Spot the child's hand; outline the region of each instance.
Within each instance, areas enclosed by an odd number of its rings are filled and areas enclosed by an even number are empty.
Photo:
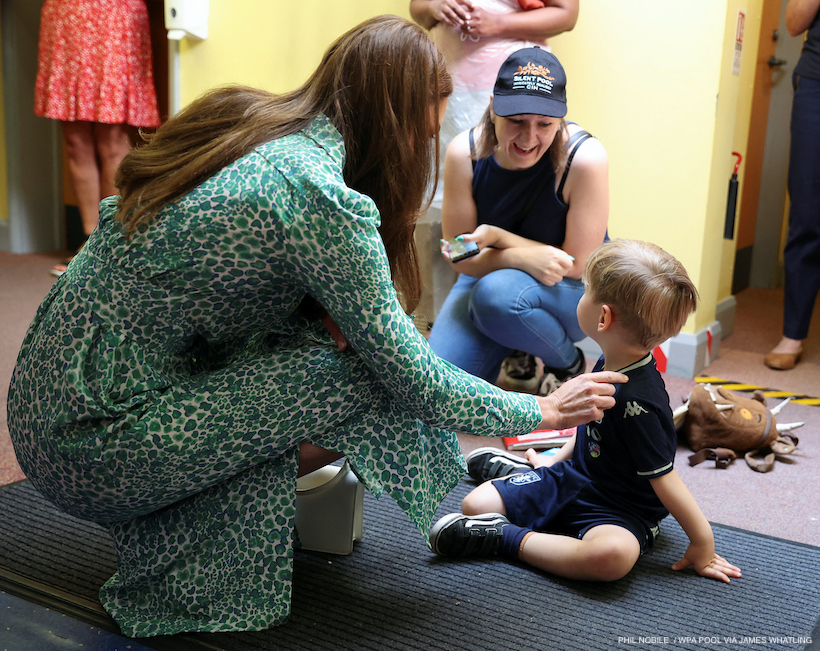
[[[532,448],[530,448],[525,451],[525,455],[527,462],[535,468],[544,467],[548,467],[554,464],[555,460],[554,456],[542,455]]]
[[[727,561],[716,553],[712,554],[711,558],[707,557],[702,560],[698,559],[700,549],[691,543],[683,558],[670,567],[674,570],[681,570],[693,567],[702,576],[720,580],[730,584],[730,577],[739,578],[742,576],[740,569]]]

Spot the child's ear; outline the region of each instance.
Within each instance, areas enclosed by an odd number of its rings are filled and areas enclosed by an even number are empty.
[[[597,332],[602,332],[607,330],[611,326],[614,321],[614,314],[611,307],[606,304],[602,304],[597,327]]]

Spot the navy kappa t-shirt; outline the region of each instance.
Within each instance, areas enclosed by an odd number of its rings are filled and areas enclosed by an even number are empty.
[[[591,422],[578,428],[572,460],[575,467],[593,480],[589,489],[598,494],[601,499],[621,510],[627,510],[656,523],[668,514],[648,481],[672,471],[677,445],[677,436],[668,397],[663,380],[657,369],[653,356],[650,352],[645,358],[620,371],[629,377],[629,382],[616,385],[615,406],[605,412],[602,420]],[[604,361],[602,356],[593,370],[597,371],[603,369]]]

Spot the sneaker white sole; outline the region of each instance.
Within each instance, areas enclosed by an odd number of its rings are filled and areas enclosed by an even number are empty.
[[[500,522],[507,523],[510,521],[502,514],[493,512],[474,516],[467,516],[461,513],[452,513],[444,516],[435,523],[431,528],[428,534],[428,545],[432,551],[438,555],[445,556],[438,548],[437,544],[440,533],[454,522],[465,518],[468,524],[471,519],[482,524],[492,524],[492,519],[496,519]]]

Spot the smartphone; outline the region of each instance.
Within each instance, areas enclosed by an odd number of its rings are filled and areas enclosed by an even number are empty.
[[[455,239],[448,240],[449,244],[450,260],[454,263],[473,256],[479,253],[479,248],[477,244],[473,242],[459,241]]]

